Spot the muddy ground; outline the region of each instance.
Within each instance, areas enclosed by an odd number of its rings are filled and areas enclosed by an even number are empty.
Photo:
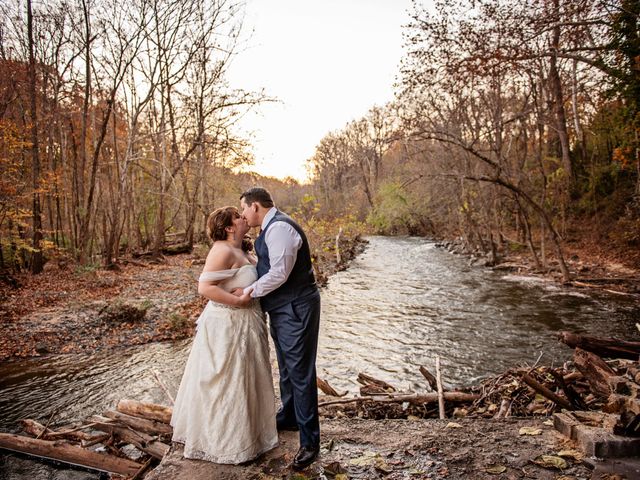
[[[288,467],[298,447],[297,433],[293,432],[281,432],[279,446],[258,460],[242,466],[217,465],[206,462],[182,459],[180,445],[175,445],[167,458],[146,479],[151,480],[177,479],[182,478],[193,480],[288,479],[294,480],[313,479],[449,479],[578,479],[633,478],[616,467],[619,477],[611,476],[611,468],[599,462],[594,470],[584,462],[582,456],[569,441],[556,432],[548,419],[508,419],[499,421],[470,419],[446,420],[389,420],[325,419],[321,420],[322,436],[322,449],[319,461],[300,473],[294,472]],[[540,466],[544,455],[553,456],[559,463],[557,467]],[[521,427],[531,427],[537,435],[521,435]]]
[[[454,480],[464,479],[617,480],[640,478],[640,460],[603,461],[584,457],[574,444],[554,430],[550,418],[538,418],[423,420],[397,420],[321,419],[322,442],[319,460],[301,472],[294,472],[289,466],[298,447],[297,432],[281,432],[279,446],[256,460],[239,466],[214,464],[209,462],[183,459],[181,446],[175,443],[164,461],[143,478],[150,480],[295,480],[319,479],[334,480],[361,479],[413,480],[426,479]],[[0,455],[0,480],[102,480],[109,477],[81,470],[73,471],[68,466],[34,461],[16,454]],[[535,435],[524,433],[523,427]]]

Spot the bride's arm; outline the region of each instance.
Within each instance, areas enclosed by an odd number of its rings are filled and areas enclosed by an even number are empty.
[[[215,302],[237,307],[245,307],[252,301],[249,293],[239,297],[232,294],[219,287],[220,280],[216,281],[209,280],[207,281],[200,281],[198,285],[198,293],[206,298]],[[234,258],[233,253],[230,249],[223,245],[214,244],[208,255],[202,272],[212,272],[229,269],[233,266]]]

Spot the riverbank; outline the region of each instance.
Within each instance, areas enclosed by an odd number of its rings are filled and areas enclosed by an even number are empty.
[[[358,479],[385,479],[389,480],[410,479],[508,479],[533,478],[541,480],[562,479],[566,480],[616,478],[634,478],[632,474],[625,475],[624,467],[615,462],[591,461],[591,465],[571,442],[554,430],[549,419],[543,418],[509,419],[496,421],[472,419],[442,420],[391,420],[321,419],[322,440],[319,460],[301,473],[293,472],[289,466],[298,446],[297,432],[281,432],[279,446],[252,462],[236,466],[182,459],[182,446],[173,444],[169,453],[158,466],[143,477],[148,480],[180,479],[203,480],[217,479],[234,480],[260,479],[265,480]],[[72,478],[76,480],[98,480],[98,474],[79,471],[60,470],[48,465],[41,465],[42,476],[33,471],[33,461],[11,454],[3,457],[2,471],[11,472],[10,480],[32,480],[36,478]],[[545,455],[564,462],[559,469],[545,462]],[[620,475],[616,477],[603,476],[614,472]],[[523,432],[537,432],[534,436]]]
[[[123,259],[115,269],[89,268],[50,262],[41,275],[20,274],[11,276],[14,283],[0,281],[0,324],[3,334],[0,338],[0,361],[49,355],[76,353],[91,353],[106,348],[130,346],[162,341],[183,339],[193,335],[196,320],[207,301],[197,294],[197,281],[208,250],[207,245],[198,245],[192,253],[164,257],[160,260]],[[342,237],[340,241],[341,262],[337,263],[334,251],[320,246],[315,250],[314,260],[318,281],[322,286],[335,271],[346,268],[350,261],[364,249],[366,242],[358,235]],[[335,243],[335,238],[327,238],[326,243]]]
[[[249,479],[357,479],[455,479],[513,478],[558,479],[562,474],[564,479],[597,478],[583,462],[581,454],[549,425],[548,420],[536,418],[493,421],[465,419],[457,420],[393,420],[321,419],[322,440],[320,460],[300,474],[292,472],[289,466],[298,446],[297,434],[293,432],[281,432],[279,446],[256,461],[240,466],[227,466],[183,459],[181,446],[174,444],[170,453],[146,479],[157,480],[172,478],[244,480]],[[566,462],[565,469],[546,468],[537,463],[543,454],[556,456],[561,452]],[[539,435],[522,435],[522,428],[540,430]]]
[[[587,290],[591,289],[602,290],[615,294],[640,298],[640,251],[631,248],[628,252],[609,251],[597,242],[570,240],[563,244],[564,259],[572,278],[568,283],[563,281],[558,262],[553,256],[546,261],[546,267],[538,267],[526,246],[517,242],[507,240],[501,245],[497,246],[495,258],[490,254],[477,249],[470,249],[462,237],[452,240],[441,240],[436,244],[452,253],[469,256],[471,264],[527,276],[548,278],[560,284]]]

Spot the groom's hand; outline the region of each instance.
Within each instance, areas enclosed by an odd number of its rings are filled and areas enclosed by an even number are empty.
[[[241,297],[244,293],[244,289],[240,288],[236,288],[231,291],[231,293],[234,295],[238,297]]]

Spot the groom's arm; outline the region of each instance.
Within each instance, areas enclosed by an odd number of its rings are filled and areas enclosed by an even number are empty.
[[[298,251],[302,245],[302,238],[292,226],[285,222],[277,221],[271,225],[265,234],[265,241],[269,251],[269,258],[270,268],[268,272],[255,282],[244,290],[244,293],[249,293],[249,289],[253,288],[251,295],[253,297],[262,297],[273,291],[286,282],[292,270],[296,260]]]

